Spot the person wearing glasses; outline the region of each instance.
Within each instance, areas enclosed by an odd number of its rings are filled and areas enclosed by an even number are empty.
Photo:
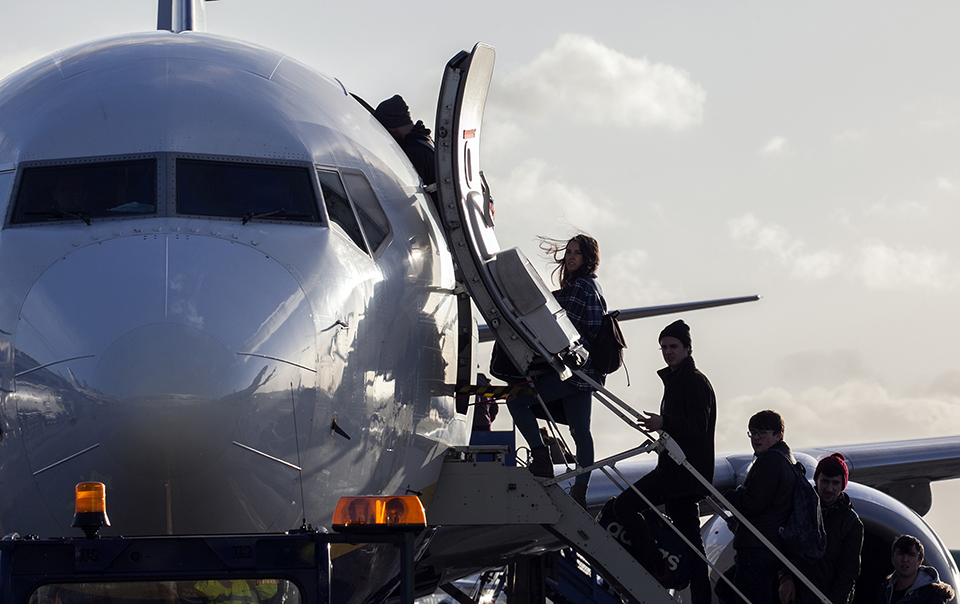
[[[657,372],[665,387],[659,414],[646,412],[647,417],[639,422],[645,430],[652,431],[661,430],[672,438],[684,453],[687,460],[708,482],[712,482],[714,472],[716,399],[712,386],[706,376],[697,369],[693,359],[690,329],[681,319],[665,327],[658,339],[662,356],[667,365]],[[679,465],[665,452],[661,452],[655,469],[633,484],[655,505],[665,504],[667,514],[678,528],[702,554],[704,548],[700,531],[698,502],[708,491],[686,468]],[[613,513],[629,535],[642,535],[647,531],[642,513],[650,506],[632,489],[626,489],[614,502]],[[691,604],[710,604],[712,597],[706,564],[694,553],[691,557],[690,578]]]
[[[793,510],[793,499],[796,477],[794,466],[796,462],[788,445],[783,440],[785,427],[782,417],[775,411],[763,410],[750,417],[747,433],[756,457],[742,485],[726,494],[726,498],[768,540],[782,552],[783,546],[778,529],[785,524]],[[735,553],[734,584],[752,604],[769,604],[774,600],[778,587],[778,574],[782,565],[776,556],[742,523],[736,523],[733,542]],[[724,602],[723,590],[718,590],[718,595]]]

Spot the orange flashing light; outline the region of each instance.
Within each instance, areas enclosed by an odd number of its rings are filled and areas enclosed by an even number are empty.
[[[358,529],[409,528],[426,527],[426,522],[424,509],[418,497],[411,495],[404,496],[368,497],[344,497],[340,499],[335,510],[332,523],[335,528]]]
[[[98,482],[85,482],[75,485],[75,514],[72,526],[82,529],[88,538],[96,538],[100,528],[104,526],[110,526],[110,522],[106,512],[105,495],[105,484]]]
[[[75,493],[75,513],[106,513],[105,494],[105,484],[98,482],[84,482],[76,484]]]

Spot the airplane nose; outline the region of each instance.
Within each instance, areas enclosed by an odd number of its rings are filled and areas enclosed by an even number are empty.
[[[200,329],[175,323],[154,323],[137,328],[118,338],[105,352],[96,365],[93,382],[106,399],[95,414],[102,442],[127,469],[149,478],[179,478],[193,474],[207,467],[230,445],[238,421],[239,404],[224,397],[241,384],[235,358],[222,343]]]
[[[317,353],[313,314],[300,284],[280,263],[251,246],[220,238],[170,234],[116,238],[77,249],[41,273],[24,301],[15,337],[17,360],[16,397],[27,458],[38,486],[52,508],[71,509],[60,500],[73,494],[61,486],[86,479],[113,483],[111,517],[126,514],[125,529],[156,517],[169,531],[190,520],[206,530],[263,530],[290,500],[286,494],[296,484],[298,451],[308,445],[315,400]],[[228,522],[227,505],[235,512]]]

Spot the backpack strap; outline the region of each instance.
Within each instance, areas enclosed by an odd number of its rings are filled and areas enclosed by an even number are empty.
[[[581,278],[592,285],[594,292],[598,297],[603,312],[603,316],[607,316],[607,308],[605,300],[602,294],[602,289],[595,275],[589,275],[589,276]],[[596,338],[592,336],[589,333],[585,334],[581,334],[591,345],[595,342]]]
[[[795,463],[790,463],[790,456],[779,449],[772,448],[768,450],[776,451],[778,453],[791,465],[800,478],[805,479],[806,473],[806,469],[800,461],[795,461]]]
[[[605,299],[603,295],[602,288],[596,276],[597,275],[591,275],[586,278],[593,286],[596,293],[600,301],[602,309],[604,314],[607,314],[607,305]]]

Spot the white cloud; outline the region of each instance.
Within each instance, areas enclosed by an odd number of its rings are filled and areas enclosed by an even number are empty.
[[[784,264],[791,267],[795,276],[810,279],[821,279],[831,276],[840,268],[842,258],[839,254],[825,250],[810,252],[805,251],[805,245],[803,241],[794,238],[781,226],[773,223],[763,224],[751,212],[741,217],[728,221],[731,237],[735,240],[746,242],[753,249],[770,253],[777,257]]]
[[[880,243],[867,245],[861,252],[861,260],[857,269],[866,286],[872,289],[899,289],[919,286],[931,289],[951,289],[957,282],[957,275],[948,268],[948,259],[946,254],[933,252],[928,250],[914,251],[892,248]]]
[[[512,121],[490,120],[485,119],[483,125],[482,141],[483,157],[497,159],[504,156],[508,156],[509,152],[527,141],[527,135],[518,123]]]
[[[838,254],[824,250],[811,253],[798,253],[793,257],[794,269],[796,275],[811,279],[823,279],[828,277],[835,273],[842,261],[842,257]]]
[[[605,46],[586,35],[566,33],[560,36],[553,47],[543,52],[529,63],[516,69],[495,83],[497,90],[492,98],[516,111],[553,120],[615,125],[623,127],[662,127],[679,130],[702,123],[706,94],[703,88],[692,80],[686,71],[667,64],[654,63],[645,58],[633,58]]]
[[[917,201],[908,201],[895,204],[890,204],[882,203],[873,206],[864,211],[864,215],[869,216],[884,216],[905,217],[911,217],[926,216],[929,210],[927,206]]]
[[[748,443],[744,434],[749,417],[761,409],[773,409],[782,415],[786,424],[785,439],[792,447],[799,447],[928,437],[954,434],[960,419],[960,397],[945,395],[896,398],[880,385],[870,380],[852,380],[832,389],[817,387],[794,394],[783,388],[767,388],[757,395],[741,396],[725,402],[723,413],[718,416],[717,433],[717,449],[723,451],[748,451]]]
[[[597,232],[602,227],[616,224],[614,213],[609,209],[610,203],[596,201],[584,190],[565,181],[545,161],[538,159],[529,159],[514,168],[505,180],[491,184],[499,208],[504,208],[498,215],[498,228],[510,229],[511,225],[528,235],[531,224],[541,224],[545,235],[557,230],[548,223],[553,219],[579,230]]]
[[[861,280],[866,287],[872,289],[901,289],[918,287],[933,290],[950,290],[960,283],[960,275],[951,266],[947,254],[924,249],[916,250],[891,247],[882,243],[869,243],[862,246],[849,256],[857,260],[846,262],[842,254],[825,250],[809,251],[803,241],[790,235],[782,226],[772,223],[763,223],[751,213],[729,221],[728,225],[731,238],[745,243],[755,250],[771,254],[783,265],[791,269],[794,276],[818,281],[841,273]],[[916,212],[921,210],[907,206],[908,210]]]
[[[601,272],[604,284],[605,296],[611,309],[617,306],[630,307],[649,305],[680,298],[679,292],[667,289],[659,281],[646,278],[649,271],[649,254],[642,250],[624,250],[601,259]]]
[[[957,186],[949,179],[945,177],[942,177],[937,180],[937,185],[939,189],[945,192],[951,193],[957,190]]]
[[[786,138],[779,136],[775,136],[767,142],[761,150],[761,154],[771,156],[782,155],[789,150],[789,145]]]

